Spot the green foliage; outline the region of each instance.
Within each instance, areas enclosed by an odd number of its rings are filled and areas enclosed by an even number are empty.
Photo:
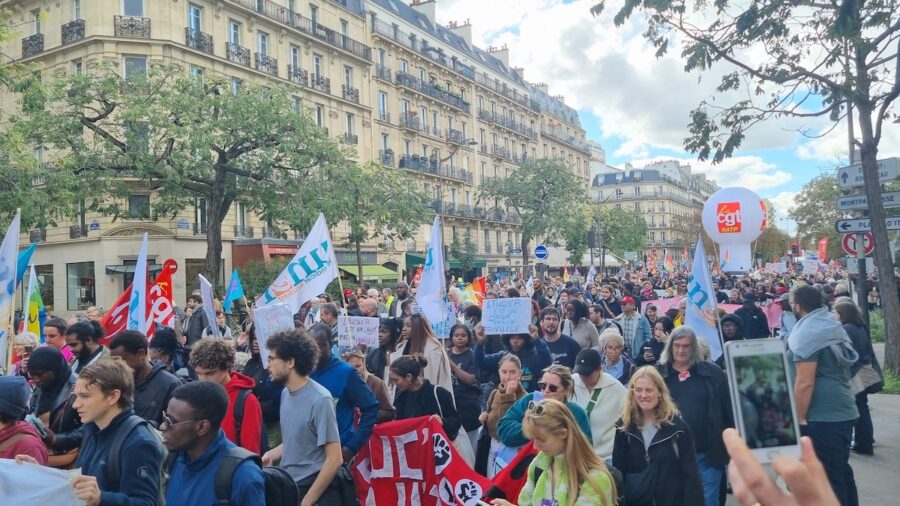
[[[469,235],[465,235],[462,241],[455,241],[451,242],[449,249],[450,256],[458,261],[460,265],[460,269],[465,273],[471,269],[477,257],[477,250],[476,246]]]
[[[869,312],[869,317],[870,337],[873,342],[885,342],[885,331],[883,315],[880,310],[879,310]]]
[[[764,229],[753,245],[753,250],[756,254],[761,256],[763,263],[772,261],[773,259],[782,257],[790,247],[791,238],[773,224],[771,224]]]
[[[789,214],[790,218],[796,221],[802,246],[812,246],[822,237],[829,237],[828,252],[828,258],[837,258],[841,256],[841,234],[837,233],[834,228],[835,221],[844,218],[844,213],[837,210],[835,206],[836,200],[842,193],[834,177],[828,174],[824,174],[817,177],[804,184],[799,193],[795,198],[796,207]]]
[[[883,370],[884,380],[884,389],[879,393],[886,394],[900,395],[900,375],[894,373],[888,370]]]
[[[528,264],[529,244],[538,237],[551,242],[556,239],[562,238],[565,232],[582,213],[578,210],[587,203],[586,193],[582,183],[562,159],[537,159],[525,163],[505,178],[494,178],[486,182],[480,188],[478,199],[491,206],[496,200],[501,207],[506,207],[515,215],[521,219],[521,246],[524,264]]]
[[[262,260],[251,260],[238,270],[247,299],[252,302],[256,296],[263,293],[267,289],[288,263],[288,260],[272,260],[267,262]]]
[[[601,247],[610,251],[614,254],[621,257],[627,251],[639,251],[645,247],[648,228],[642,214],[634,209],[622,209],[597,207],[594,216],[594,228],[597,232],[598,239]]]

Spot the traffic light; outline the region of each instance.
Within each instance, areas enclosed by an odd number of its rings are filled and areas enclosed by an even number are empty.
[[[798,257],[800,254],[799,245],[796,243],[792,243],[791,246],[791,255],[794,257]]]

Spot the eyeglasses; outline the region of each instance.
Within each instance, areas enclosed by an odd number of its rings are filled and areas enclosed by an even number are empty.
[[[561,388],[557,385],[544,383],[545,382],[539,382],[538,385],[539,390],[543,392],[543,391],[547,390],[551,393],[555,393]]]
[[[527,406],[527,411],[539,416],[543,414],[545,410],[543,405],[539,403],[534,401],[530,401]]]
[[[187,423],[198,421],[193,419],[179,422],[174,422],[166,412],[162,412],[162,423],[160,426],[160,430],[162,431],[171,429],[173,427]]]

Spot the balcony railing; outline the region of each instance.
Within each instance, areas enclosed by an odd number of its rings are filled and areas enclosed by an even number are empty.
[[[376,19],[372,26],[372,32],[379,35],[390,39],[411,49],[428,58],[434,62],[467,78],[473,80],[475,79],[475,68],[464,64],[458,61],[454,55],[448,59],[440,48],[435,47],[421,41],[414,36],[406,33],[400,30],[395,26]]]
[[[360,99],[360,93],[359,89],[345,84],[346,85],[342,85],[342,90],[343,98],[352,102],[359,103]]]
[[[330,93],[330,79],[326,77],[319,75],[313,75],[312,80],[312,87],[317,90],[326,93]]]
[[[262,237],[265,238],[287,240],[287,234],[275,227],[270,227],[266,226],[262,228]]]
[[[151,22],[150,18],[144,17],[128,16],[116,15],[114,18],[114,33],[116,37],[151,38]]]
[[[203,32],[199,30],[188,27],[185,28],[186,38],[186,45],[190,47],[206,53],[212,54],[214,49],[212,35]]]
[[[73,225],[69,227],[69,234],[71,239],[83,238],[88,236],[88,232],[89,228],[88,225],[83,225],[77,224],[79,225]]]
[[[507,85],[505,82],[501,82],[490,78],[484,74],[480,74],[475,78],[475,82],[525,107],[529,107],[530,103],[528,96]]]
[[[251,226],[244,226],[234,225],[234,238],[254,238],[254,228]]]
[[[492,123],[519,134],[524,135],[532,139],[537,139],[537,134],[533,129],[520,122],[515,121],[513,118],[501,115],[491,111],[480,109],[478,113],[479,119]]]
[[[393,150],[381,150],[379,153],[379,157],[382,165],[390,167],[393,167],[395,163],[394,154]]]
[[[511,156],[509,151],[506,147],[498,145],[493,145],[491,149],[491,153],[493,156],[508,160],[511,160]]]
[[[258,12],[264,16],[286,25],[364,60],[371,61],[371,51],[370,47],[320,24],[314,24],[312,20],[275,2],[268,0],[228,0],[232,3],[238,4]]]
[[[380,64],[376,64],[376,70],[375,77],[378,79],[391,82],[393,81],[392,77],[392,73],[391,69],[385,66]]]
[[[448,129],[447,134],[447,140],[451,143],[456,144],[462,146],[467,146],[467,141],[465,137],[461,131],[453,129]]]
[[[400,126],[403,128],[409,129],[417,131],[421,131],[421,125],[419,117],[414,113],[409,112],[401,113],[400,120]]]
[[[195,223],[197,222],[193,223],[193,231],[194,235],[203,235],[207,234],[208,228],[208,224],[206,223]]]
[[[431,135],[435,137],[441,137],[441,129],[437,126],[432,126],[430,130],[430,135]]]
[[[356,134],[349,133],[345,133],[343,137],[346,142],[353,145],[357,145],[358,143],[358,135]]]
[[[303,69],[293,65],[288,65],[287,68],[288,79],[292,82],[299,84],[305,87],[309,87],[309,76],[307,71]]]
[[[390,113],[387,111],[384,111],[380,110],[376,112],[376,119],[383,122],[390,123],[391,121]]]
[[[467,183],[471,183],[473,179],[473,174],[469,171],[454,167],[450,167],[444,164],[439,164],[438,160],[418,155],[403,155],[399,161],[399,167],[423,173],[455,180]]]
[[[433,98],[467,113],[469,112],[470,104],[460,97],[442,89],[439,85],[427,83],[409,74],[402,72],[396,72],[396,82],[400,85],[418,92],[426,96]]]
[[[550,136],[583,152],[590,153],[590,148],[586,141],[580,139],[557,128],[549,127],[545,125],[542,125],[541,130],[542,134]]]
[[[61,25],[61,41],[62,45],[70,44],[85,37],[85,21],[81,19],[77,19],[65,24]]]
[[[277,59],[262,53],[256,52],[255,55],[255,68],[260,71],[277,76],[278,74],[277,63]]]
[[[25,58],[31,57],[44,51],[44,34],[39,33],[23,38],[22,41],[22,57]]]
[[[246,48],[231,42],[226,42],[226,58],[233,62],[241,64],[249,67],[251,64],[250,50]]]
[[[29,231],[29,243],[42,242],[46,242],[47,234],[46,229],[42,228],[41,229],[37,229]]]

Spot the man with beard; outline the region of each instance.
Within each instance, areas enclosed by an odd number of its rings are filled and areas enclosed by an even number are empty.
[[[560,333],[560,314],[555,308],[549,307],[541,311],[541,317],[540,324],[543,335],[543,340],[548,346],[553,363],[564,365],[573,369],[577,357],[582,348],[575,339],[567,335]]]
[[[149,360],[149,348],[146,336],[138,330],[127,330],[119,333],[110,341],[109,346],[111,356],[119,356],[133,370],[134,378],[134,406],[135,414],[153,423],[158,428],[163,420],[163,411],[167,406],[173,391],[180,383],[177,377],[166,371],[166,365],[161,363],[152,364]]]
[[[402,303],[410,297],[408,284],[404,282],[399,282],[396,286],[396,297],[391,301],[388,312],[388,317],[403,317]]]
[[[84,320],[86,321],[79,321],[70,326],[66,330],[66,343],[72,351],[75,360],[72,364],[73,373],[78,374],[86,367],[94,363],[102,357],[109,357],[109,351],[99,343],[104,336],[104,331],[97,321]]]

